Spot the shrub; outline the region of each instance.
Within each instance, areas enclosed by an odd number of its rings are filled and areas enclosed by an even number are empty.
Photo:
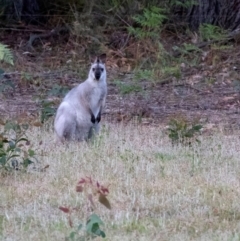
[[[17,170],[26,170],[29,165],[33,163],[37,160],[35,156],[35,151],[30,148],[30,142],[27,137],[26,133],[25,133],[28,128],[28,124],[23,124],[21,125],[17,123],[8,121],[8,122],[4,123],[4,130],[0,134],[0,168],[6,171]]]
[[[170,120],[169,124],[167,129],[168,135],[172,142],[172,144],[179,144],[179,143],[187,145],[192,145],[194,141],[195,142],[200,142],[197,137],[198,134],[200,134],[200,132],[203,126],[201,124],[194,122],[196,123],[189,123],[183,118],[175,118]]]
[[[62,206],[58,208],[65,213],[68,214],[68,218],[70,227],[74,229],[66,239],[67,240],[91,240],[97,237],[102,237],[102,238],[106,237],[105,232],[101,230],[100,226],[104,224],[98,215],[93,213],[88,216],[85,226],[81,223],[76,227],[74,227],[71,216],[73,212],[77,211],[81,208],[75,207],[64,207]],[[98,181],[96,183],[90,176],[85,178],[81,178],[76,187],[76,192],[80,192],[84,194],[87,198],[89,202],[92,210],[96,209],[94,198],[97,197],[99,202],[105,206],[106,208],[111,209],[111,205],[107,198],[109,192],[108,188],[100,184]],[[86,234],[81,235],[80,232],[84,228]]]
[[[3,61],[12,65],[14,64],[13,61],[13,55],[11,51],[8,47],[9,46],[0,43],[0,61]]]

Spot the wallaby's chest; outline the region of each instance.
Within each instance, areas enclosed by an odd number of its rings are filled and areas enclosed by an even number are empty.
[[[106,85],[93,86],[86,82],[82,83],[84,84],[81,84],[77,87],[71,90],[65,98],[65,101],[69,102],[72,107],[78,112],[85,112],[83,111],[89,112],[89,108],[91,109],[92,113],[96,116],[97,116],[102,105],[105,100],[107,89]]]
[[[105,90],[102,88],[96,87],[91,90],[91,93],[89,97],[90,97],[89,100],[90,104],[93,109],[100,107],[101,104],[105,96]]]

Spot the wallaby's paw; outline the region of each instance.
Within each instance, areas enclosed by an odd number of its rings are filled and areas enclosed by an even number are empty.
[[[96,121],[96,120],[95,116],[92,114],[91,117],[91,121],[94,125]]]
[[[99,116],[101,115],[97,116],[96,120],[98,124],[101,120],[101,116]]]

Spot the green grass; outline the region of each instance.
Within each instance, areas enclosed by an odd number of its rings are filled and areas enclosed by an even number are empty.
[[[111,203],[112,211],[97,203],[95,212],[106,225],[102,228],[106,234],[105,240],[208,240],[239,240],[240,234],[240,196],[239,185],[240,163],[239,155],[240,147],[239,133],[232,135],[224,135],[219,132],[209,137],[200,136],[201,144],[196,144],[191,147],[173,146],[161,127],[127,126],[108,124],[94,143],[72,143],[67,146],[55,144],[53,132],[35,128],[29,132],[29,137],[33,143],[33,149],[39,153],[39,157],[42,166],[49,164],[49,168],[45,172],[31,171],[27,173],[16,172],[5,176],[0,174],[0,240],[63,240],[73,230],[69,227],[67,215],[58,209],[59,206],[79,207],[78,211],[73,214],[73,224],[76,226],[84,221],[91,212],[87,201],[83,194],[75,191],[76,183],[83,177],[90,176],[109,188],[110,193],[108,197]],[[39,145],[40,140],[43,144]]]

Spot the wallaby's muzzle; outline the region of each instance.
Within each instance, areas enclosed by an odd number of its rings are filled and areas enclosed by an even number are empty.
[[[101,76],[101,71],[97,71],[96,70],[95,75],[96,80],[99,80]]]

